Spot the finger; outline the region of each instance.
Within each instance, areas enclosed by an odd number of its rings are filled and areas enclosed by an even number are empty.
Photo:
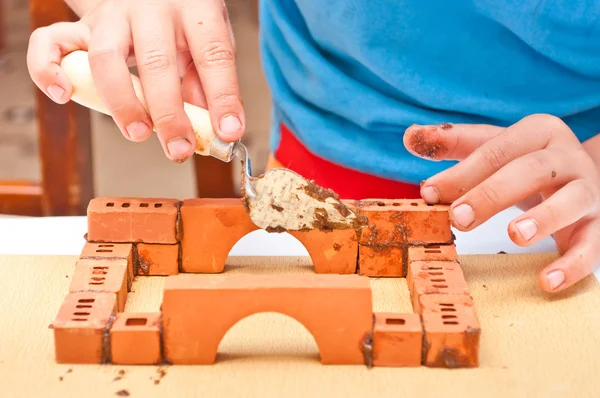
[[[472,189],[508,163],[529,153],[546,148],[554,139],[562,149],[567,145],[579,143],[569,128],[559,119],[552,116],[540,115],[534,115],[525,118],[501,132],[483,144],[460,163],[428,179],[422,186],[421,193],[424,199],[430,203],[451,203],[468,191]]]
[[[245,116],[240,96],[234,53],[229,27],[224,16],[225,9],[223,4],[219,1],[213,1],[214,7],[202,9],[202,24],[198,24],[196,17],[199,12],[186,12],[184,16],[184,29],[206,98],[214,130],[221,139],[229,142],[238,140],[243,134],[245,129]]]
[[[480,125],[458,124],[443,123],[438,125],[426,126],[413,125],[408,128],[405,133],[403,139],[404,144],[408,151],[414,155],[425,159],[438,161],[443,160],[463,160],[484,143],[497,135],[504,130],[504,128],[488,125]]]
[[[208,109],[208,106],[206,98],[204,94],[201,82],[194,64],[192,62],[183,77],[182,84],[182,93],[184,101],[193,105],[206,109]]]
[[[546,200],[515,219],[508,225],[508,232],[512,241],[521,246],[529,246],[575,223],[588,215],[596,209],[598,201],[598,191],[587,180],[579,179],[570,182],[560,189]]]
[[[566,253],[558,259],[553,262],[538,274],[538,280],[541,287],[548,292],[558,292],[566,289],[584,278],[593,272],[600,263],[600,246],[597,244],[600,239],[600,220],[594,219],[583,223],[575,232],[570,241],[570,247]]]
[[[93,78],[99,95],[124,136],[132,141],[141,142],[149,138],[152,132],[152,122],[143,105],[136,96],[127,63],[129,53],[131,38],[129,26],[125,21],[117,21],[111,20],[110,23],[99,24],[93,28],[90,41],[88,57]]]
[[[193,154],[196,141],[191,124],[184,110],[181,92],[181,85],[177,65],[177,54],[173,22],[169,15],[170,11],[155,7],[142,7],[132,17],[131,22],[136,58],[147,106],[158,136],[167,157],[173,161],[182,162],[186,160]],[[149,21],[160,21],[156,23],[149,23]]]
[[[526,199],[535,193],[547,190],[564,184],[580,177],[578,173],[579,168],[573,167],[573,162],[562,151],[555,149],[547,149],[528,154],[512,161],[488,178],[456,200],[452,205],[450,209],[454,227],[464,231],[470,230],[481,224],[497,213]]]
[[[60,104],[68,102],[72,96],[73,88],[68,78],[60,66],[60,62],[65,55],[76,50],[87,50],[90,32],[88,27],[81,23],[58,23],[35,30],[31,35],[28,46],[27,59],[27,66],[32,80],[41,91],[54,101]]]

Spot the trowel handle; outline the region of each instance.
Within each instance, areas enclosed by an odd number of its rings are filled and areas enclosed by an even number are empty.
[[[109,111],[98,95],[92,76],[87,52],[78,50],[71,53],[64,57],[60,64],[73,86],[73,94],[71,99],[79,104],[99,112],[110,115]],[[184,109],[196,134],[197,142],[195,153],[206,156],[212,156],[227,162],[231,161],[234,143],[227,143],[219,139],[214,133],[208,111],[188,103],[184,103]],[[132,83],[137,97],[144,107],[148,110],[141,83],[138,77],[131,74]]]

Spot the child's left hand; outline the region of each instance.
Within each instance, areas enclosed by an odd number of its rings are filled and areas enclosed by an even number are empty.
[[[424,181],[421,188],[421,195],[428,203],[451,203],[451,215],[453,226],[462,231],[472,230],[499,212],[514,205],[524,205],[526,212],[509,223],[508,232],[512,241],[521,246],[529,246],[552,234],[562,255],[539,273],[539,284],[547,292],[556,292],[571,286],[591,273],[600,262],[600,178],[599,167],[568,126],[558,118],[548,115],[532,115],[507,128],[485,125],[465,125],[411,126],[404,135],[404,144],[409,151],[417,156],[433,160],[460,160],[458,164]]]

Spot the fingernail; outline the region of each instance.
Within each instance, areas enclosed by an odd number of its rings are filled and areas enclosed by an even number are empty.
[[[462,204],[452,209],[452,216],[454,220],[460,227],[465,228],[469,227],[474,221],[474,212],[471,206],[467,204]]]
[[[559,270],[555,270],[547,274],[548,283],[549,283],[551,289],[553,290],[560,286],[565,280],[565,275],[563,271]]]
[[[427,186],[422,188],[421,193],[422,197],[426,202],[431,204],[435,204],[439,203],[439,195],[437,189],[431,186]]]
[[[130,124],[126,128],[127,132],[131,139],[136,140],[140,140],[146,138],[149,132],[149,127],[146,123],[142,122],[135,122]]]
[[[64,96],[65,90],[61,87],[57,85],[49,85],[47,89],[50,95],[54,101],[62,101],[62,97]]]
[[[516,223],[516,227],[520,233],[525,239],[527,241],[531,240],[538,232],[538,226],[534,219],[525,219]]]
[[[167,144],[167,148],[172,158],[177,159],[182,159],[188,157],[192,147],[191,143],[186,139],[178,138],[171,141]]]
[[[223,135],[237,135],[242,127],[240,120],[237,116],[233,115],[227,115],[221,119],[219,128]]]

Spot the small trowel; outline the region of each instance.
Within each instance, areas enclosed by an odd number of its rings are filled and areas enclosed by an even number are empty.
[[[205,156],[212,156],[229,163],[235,155],[242,163],[242,193],[244,202],[251,219],[258,227],[274,232],[320,229],[324,230],[356,228],[360,225],[362,219],[353,209],[342,202],[334,192],[323,188],[290,170],[282,168],[273,169],[258,177],[252,177],[249,156],[246,147],[240,142],[227,143],[219,139],[213,131],[208,111],[184,102],[184,109],[195,131],[197,140],[196,153]],[[61,65],[73,86],[72,100],[89,108],[105,114],[111,115],[97,93],[90,69],[87,51],[75,51],[64,57]],[[137,76],[131,75],[134,90],[142,105],[147,108],[140,80]]]

